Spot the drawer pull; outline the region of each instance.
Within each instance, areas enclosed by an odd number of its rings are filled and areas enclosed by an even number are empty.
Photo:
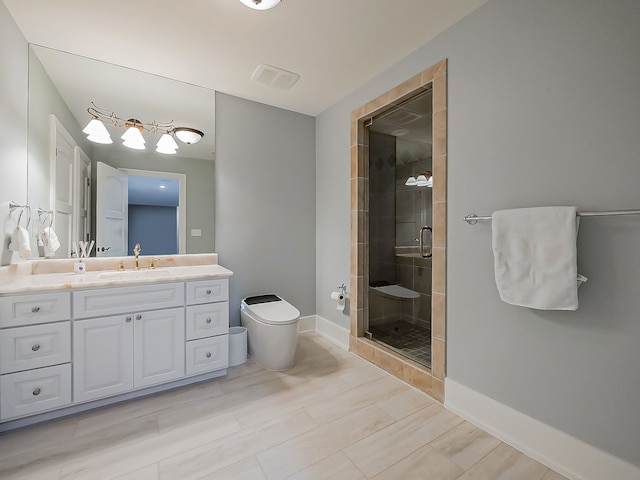
[[[212,321],[211,318],[207,318],[206,321],[207,324],[211,324]]]
[[[38,313],[40,311],[40,307],[38,306],[34,306],[36,307],[32,307],[31,311],[33,312],[31,313]]]
[[[33,345],[31,349],[32,349],[32,351],[36,352],[40,349],[40,345],[38,344],[34,344],[36,345]]]
[[[207,295],[211,295],[212,291],[209,289],[207,289],[206,292]]]
[[[209,352],[207,352],[206,356],[207,358],[211,358],[212,354]]]
[[[131,316],[127,316],[125,320],[128,323],[132,321],[132,317]]]
[[[37,388],[33,390],[32,394],[35,396],[37,396],[41,393],[41,389],[39,388]]]
[[[137,314],[136,316],[136,320],[140,320],[142,319],[142,315],[141,314]]]

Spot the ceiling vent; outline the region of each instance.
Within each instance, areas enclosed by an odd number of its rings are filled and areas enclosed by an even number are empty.
[[[252,74],[251,79],[272,87],[282,89],[289,89],[297,82],[300,77],[298,74],[281,69],[280,68],[264,64],[260,64]]]

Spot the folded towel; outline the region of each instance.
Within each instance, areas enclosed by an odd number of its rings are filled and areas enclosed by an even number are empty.
[[[30,257],[31,253],[29,234],[25,228],[19,226],[12,232],[12,239],[8,249],[19,252],[19,256],[26,259]]]
[[[576,244],[578,224],[575,207],[538,207],[497,211],[492,216],[492,242],[496,283],[502,300],[511,304],[545,310],[574,310],[578,309],[577,254]]]
[[[57,250],[60,246],[60,243],[58,239],[57,235],[54,230],[50,227],[44,227],[42,234],[45,250],[45,256],[53,256]]]

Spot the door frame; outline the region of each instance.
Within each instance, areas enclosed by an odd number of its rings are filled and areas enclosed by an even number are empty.
[[[179,184],[179,202],[177,214],[178,244],[178,254],[186,254],[186,245],[187,241],[186,226],[186,194],[187,190],[186,181],[186,174],[178,173],[154,171],[125,168],[120,168],[120,170],[131,176],[139,176],[162,179],[174,180],[178,180]]]
[[[354,110],[351,115],[351,268],[350,350],[431,396],[443,403],[445,394],[444,387],[446,356],[446,230],[447,208],[447,60],[444,59],[390,90]],[[432,299],[432,367],[428,368],[364,337],[364,321],[367,311],[369,282],[368,267],[368,137],[365,125],[370,119],[429,89],[433,90],[433,178]]]

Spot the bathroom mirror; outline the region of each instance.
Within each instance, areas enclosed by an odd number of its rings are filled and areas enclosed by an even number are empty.
[[[96,213],[96,166],[98,162],[123,171],[137,172],[148,180],[156,178],[158,187],[166,186],[169,179],[182,178],[180,199],[183,209],[177,208],[176,221],[181,226],[182,236],[177,234],[177,253],[213,252],[214,207],[215,103],[215,92],[209,89],[37,45],[29,45],[28,199],[33,211],[31,229],[33,246],[38,242],[37,234],[51,221],[62,245],[55,254],[56,259],[71,254],[71,241],[95,238],[99,217]],[[126,129],[105,124],[114,143],[104,144],[90,142],[82,131],[93,117],[86,111],[93,104],[124,119],[133,118],[145,124],[156,122],[197,129],[205,134],[198,143],[187,144],[177,140],[177,153],[172,155],[156,152],[156,145],[162,134],[146,130],[142,132],[146,142],[146,150],[134,150],[123,146],[120,138]],[[145,250],[144,242],[132,240],[142,244],[142,254],[159,254],[163,252]],[[43,248],[31,248],[34,255],[44,256]],[[37,214],[38,207],[53,214]],[[81,181],[83,174],[91,179],[87,184]],[[110,245],[97,245],[108,252]],[[90,208],[83,214],[85,203]],[[153,188],[145,181],[146,189]]]

